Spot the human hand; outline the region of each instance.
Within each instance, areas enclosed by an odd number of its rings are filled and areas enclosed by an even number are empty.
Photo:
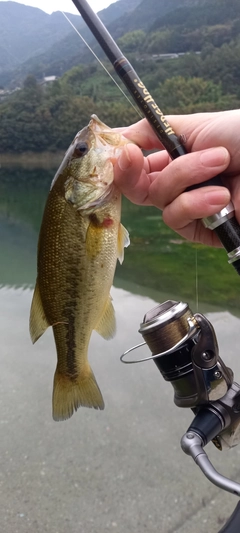
[[[146,119],[121,130],[125,137],[137,144],[127,144],[115,166],[115,181],[122,193],[134,203],[145,205],[152,205],[161,209],[164,222],[182,236],[189,240],[215,246],[222,246],[216,234],[203,226],[201,219],[213,215],[225,207],[231,199],[235,208],[236,218],[240,221],[240,110],[214,113],[208,113],[179,116],[170,116],[166,118],[177,134],[184,136],[186,149],[191,152],[172,161],[153,131]],[[211,185],[185,192],[187,187],[206,181],[221,173],[225,187]],[[139,147],[144,150],[159,149],[159,151],[144,157]]]

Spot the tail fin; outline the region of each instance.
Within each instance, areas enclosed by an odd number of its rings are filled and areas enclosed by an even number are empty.
[[[57,366],[54,378],[53,393],[53,419],[56,421],[64,420],[70,418],[77,409],[81,406],[104,410],[104,403],[102,395],[90,366],[88,365],[82,374],[73,379],[60,372]]]

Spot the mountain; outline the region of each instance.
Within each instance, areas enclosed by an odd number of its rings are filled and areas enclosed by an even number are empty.
[[[120,39],[120,46],[123,51],[127,55],[132,53],[131,60],[149,59],[152,54],[156,55],[166,53],[185,53],[191,51],[200,51],[209,46],[219,47],[239,38],[240,30],[240,0],[147,0],[119,0],[98,13],[98,14],[115,40]],[[12,35],[12,41],[4,39],[4,31],[0,36],[0,85],[12,88],[20,85],[29,73],[40,79],[44,76],[55,75],[60,76],[75,65],[92,63],[94,59],[90,52],[75,31],[68,24],[60,12],[49,15],[38,9],[28,7],[12,2],[0,2],[0,21],[3,13],[8,13],[9,19],[5,18],[5,33]],[[104,60],[105,56],[83,20],[80,16],[69,15],[69,17],[95,52]],[[5,67],[2,65],[7,52],[9,63],[5,60]],[[17,12],[13,13],[16,6]],[[14,55],[14,60],[9,60]]]
[[[46,58],[52,57],[54,59],[62,58],[62,52],[67,61],[70,55],[77,54],[79,49],[79,38],[62,14],[61,12],[55,12],[50,15],[39,9],[10,1],[6,2],[0,2],[0,74],[15,70],[19,72],[23,64],[27,62],[26,67],[23,71],[23,74],[28,73],[34,63],[33,58],[38,57],[38,64],[46,63]],[[99,16],[103,20],[104,24],[109,24],[116,18],[121,17],[124,13],[128,13],[136,7],[140,0],[119,0],[107,8],[99,12]],[[84,22],[80,16],[67,13],[68,17],[78,30],[87,38],[92,37]]]
[[[27,6],[14,2],[0,2],[0,24],[1,28],[0,37],[0,72],[8,69],[12,69],[25,61],[33,55],[38,55],[46,51],[52,45],[69,33],[69,26],[60,12],[57,12],[50,15],[37,8]],[[79,26],[80,16],[68,14],[68,16],[75,25]]]
[[[149,30],[149,29],[156,19],[160,19],[169,13],[174,13],[174,11],[180,7],[193,7],[199,4],[200,0],[146,0],[142,0],[136,7],[129,18],[124,15],[113,22],[109,29],[116,39],[117,38],[128,32],[138,29]]]
[[[199,28],[203,26],[209,26],[226,25],[229,21],[232,22],[240,17],[240,4],[239,0],[202,0],[201,2],[197,1],[195,3],[191,2],[187,2],[185,5],[178,3],[175,10],[167,13],[164,15],[156,18],[150,29],[151,31],[160,29],[165,27],[184,26],[193,29]]]
[[[113,20],[116,20],[120,18],[124,14],[128,16],[129,13],[133,12],[136,7],[137,7],[141,0],[119,0],[111,4],[106,8],[97,13],[100,18],[101,18],[102,22],[106,25],[110,24]]]
[[[30,73],[34,74],[37,78],[53,74],[60,76],[68,69],[80,62],[84,63],[92,61],[91,54],[60,12],[49,15],[39,9],[33,8],[14,2],[0,2],[0,20],[4,22],[4,30],[0,37],[0,85],[14,87],[22,83],[23,79]],[[195,5],[199,0],[147,0],[119,0],[98,13],[101,19],[116,40],[127,32],[137,29],[148,29],[158,17],[161,17],[181,6]],[[98,48],[95,41],[83,20],[77,15],[68,15],[70,19],[94,50]],[[100,51],[100,56],[104,58],[104,54]]]

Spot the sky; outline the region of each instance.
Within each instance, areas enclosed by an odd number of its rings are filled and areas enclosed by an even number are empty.
[[[71,0],[24,0],[26,1],[18,0],[13,0],[23,4],[28,5],[33,7],[37,7],[48,13],[53,13],[51,12],[56,11],[60,10],[70,13],[79,14],[76,8]],[[95,12],[97,12],[109,6],[110,4],[115,2],[117,0],[88,0],[89,4]]]

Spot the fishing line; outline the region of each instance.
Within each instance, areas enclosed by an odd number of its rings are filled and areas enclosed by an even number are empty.
[[[106,73],[114,83],[119,90],[138,115],[141,119],[142,118],[142,114],[140,113],[139,109],[135,107],[133,103],[128,97],[114,78],[93,50],[79,31],[68,17],[65,12],[61,10],[62,15],[63,15],[68,22],[95,58]],[[198,251],[199,250],[195,249],[195,285],[196,305],[196,309],[198,312],[199,304],[199,297],[198,274]]]
[[[105,66],[98,57],[84,38],[71,21],[66,14],[62,11],[61,12],[62,14],[66,19],[78,35],[101,66],[114,83],[126,99],[141,119],[143,117],[138,108],[135,107],[133,103],[128,97],[114,78]]]
[[[198,313],[199,305],[199,294],[198,277],[198,250],[196,247],[195,252],[195,282],[196,300],[196,310]]]

